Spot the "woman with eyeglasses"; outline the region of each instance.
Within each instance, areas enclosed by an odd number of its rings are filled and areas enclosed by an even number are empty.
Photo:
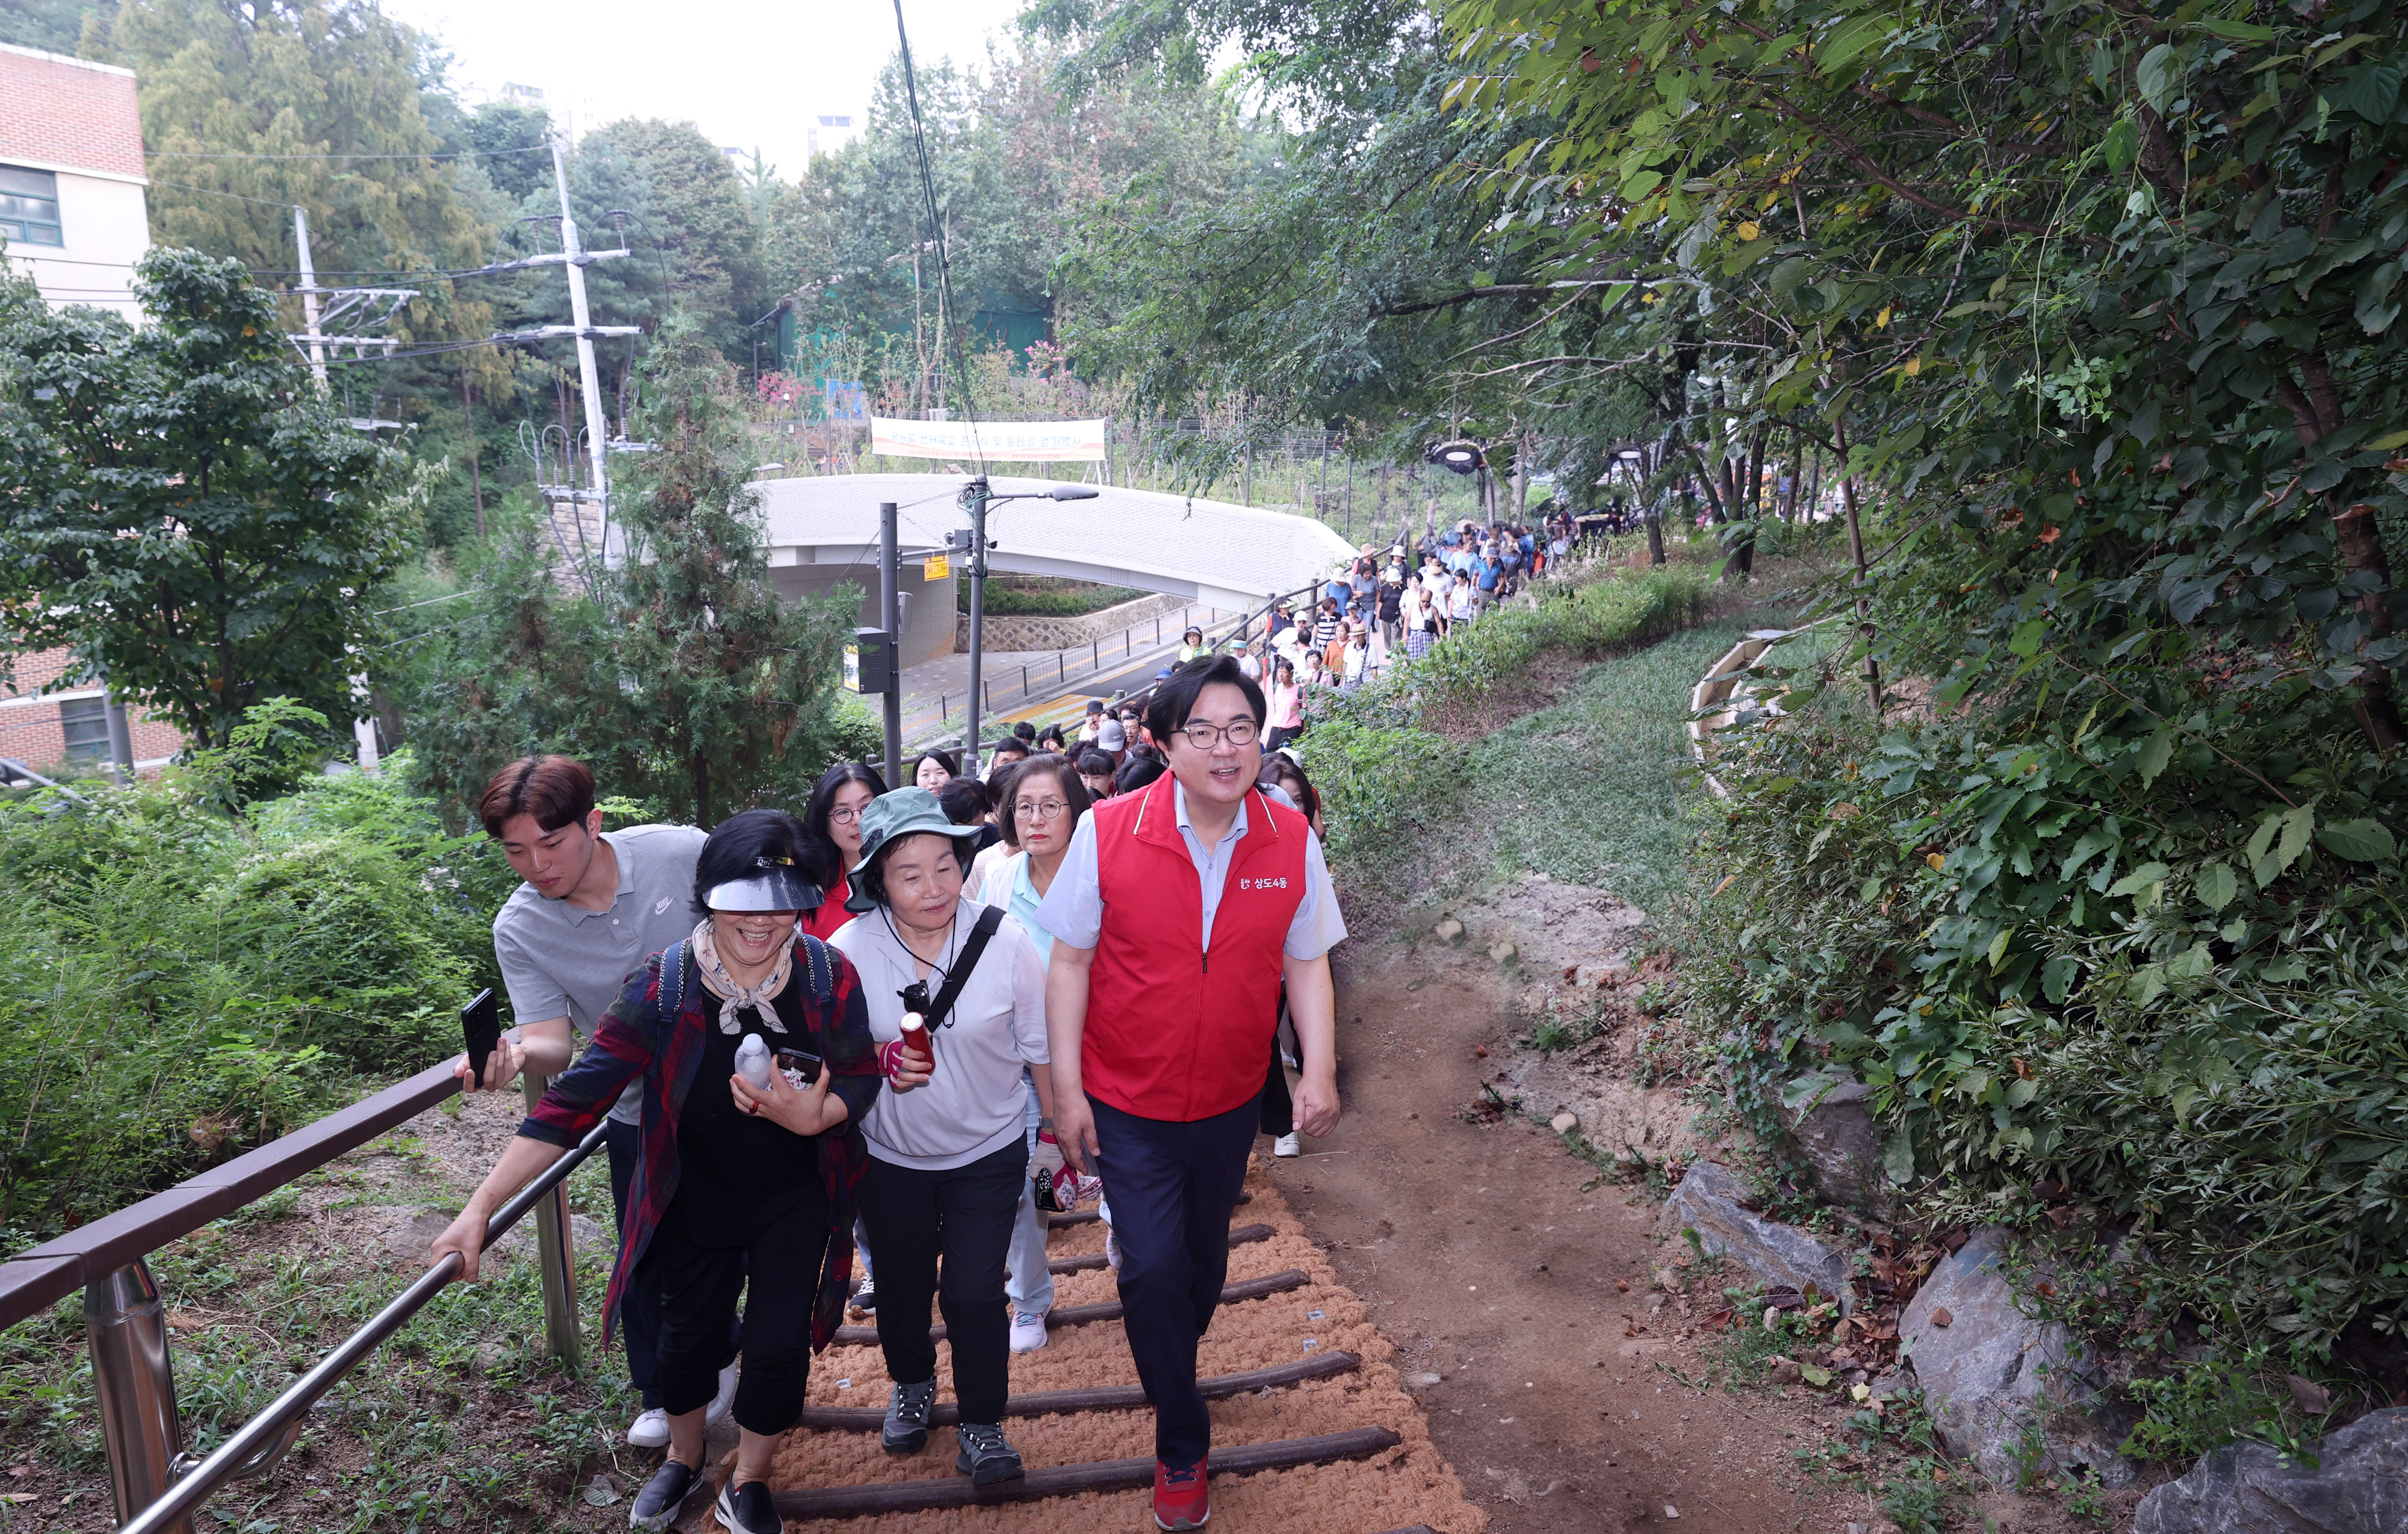
[[[841,762],[826,770],[812,792],[802,818],[805,839],[800,863],[801,870],[825,894],[823,905],[804,914],[802,930],[825,940],[852,920],[853,914],[845,908],[852,893],[847,871],[857,858],[861,844],[860,815],[875,798],[886,792],[885,782],[878,771],[860,762]]]
[[[1022,1459],[1002,1433],[1010,1363],[1005,1265],[1031,1162],[1024,1134],[1024,1072],[1034,1081],[1044,1118],[1052,1115],[1052,1082],[1045,1028],[1043,968],[1029,939],[1008,914],[964,896],[964,871],[979,827],[953,824],[933,795],[911,787],[879,796],[861,818],[861,849],[851,876],[869,909],[833,939],[862,977],[873,1037],[900,1050],[906,1013],[921,1019],[933,1065],[908,1052],[897,1068],[930,1073],[926,1088],[874,1105],[862,1124],[870,1156],[860,1205],[879,1262],[878,1328],[893,1389],[880,1440],[889,1454],[914,1455],[925,1447],[937,1395],[936,1349],[929,1334],[931,1298],[939,1301],[948,1334],[960,1421],[955,1469],[982,1485],[1023,1475]]]
[[[1049,959],[1053,939],[1036,920],[1037,910],[1060,867],[1074,830],[1092,806],[1081,769],[1062,754],[1048,754],[1033,757],[1018,770],[1002,810],[1006,840],[1020,850],[988,871],[976,895],[982,904],[1006,910],[1013,917],[1041,963]],[[1012,1352],[1030,1352],[1047,1345],[1047,1318],[1055,1296],[1046,1253],[1047,1213],[1038,1206],[1033,1181],[1025,1183],[1008,1264],[1008,1291],[1013,1309],[1010,1336]],[[1052,1121],[1044,1112],[1032,1077],[1025,1089],[1025,1126],[1031,1159],[1058,1157]]]

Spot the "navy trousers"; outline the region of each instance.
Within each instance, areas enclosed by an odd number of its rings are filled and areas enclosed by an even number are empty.
[[[1154,1120],[1130,1114],[1090,1097],[1099,1150],[1096,1161],[1122,1254],[1117,1284],[1125,1311],[1124,1326],[1139,1378],[1156,1412],[1156,1457],[1175,1469],[1202,1460],[1211,1441],[1208,1407],[1197,1385],[1197,1349],[1212,1318],[1226,1276],[1229,1219],[1241,1187],[1260,1113],[1259,1097],[1220,1115],[1189,1123]]]

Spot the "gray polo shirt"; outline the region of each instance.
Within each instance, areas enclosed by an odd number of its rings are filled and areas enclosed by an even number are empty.
[[[547,897],[524,882],[508,898],[493,924],[495,953],[515,1020],[525,1023],[566,1016],[579,1040],[589,1039],[599,1018],[621,993],[627,978],[650,957],[686,938],[694,929],[693,890],[697,856],[708,836],[695,827],[652,824],[602,834],[617,858],[619,879],[615,899],[607,910],[587,910],[563,898]],[[641,1082],[630,1082],[609,1116],[624,1123],[637,1123],[641,1098]]]
[[[1055,939],[1077,948],[1094,948],[1099,939],[1103,912],[1094,814],[1080,821],[1062,865],[1038,912],[1039,924]],[[1284,955],[1302,962],[1320,957],[1347,935],[1318,837],[1307,829],[1306,890],[1283,941]],[[1207,849],[1193,827],[1182,785],[1172,783],[1177,822],[1198,878],[1202,904],[1201,948],[1209,952],[1212,925],[1235,850],[1248,829],[1247,806],[1241,801],[1230,828],[1214,848]]]

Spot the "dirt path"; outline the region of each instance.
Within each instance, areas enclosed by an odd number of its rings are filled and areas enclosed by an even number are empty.
[[[1434,1442],[1500,1534],[1657,1528],[1755,1534],[1792,1527],[1842,1534],[1850,1522],[1879,1523],[1865,1497],[1818,1487],[1794,1470],[1791,1450],[1825,1439],[1841,1413],[1816,1403],[1689,1389],[1704,1342],[1681,1337],[1677,1301],[1649,1310],[1648,1262],[1659,1254],[1656,1199],[1570,1155],[1555,1136],[1524,1119],[1472,1123],[1463,1115],[1516,1030],[1512,984],[1475,937],[1461,948],[1351,945],[1340,977],[1342,1127],[1299,1160],[1278,1162],[1271,1176],[1422,1386]]]

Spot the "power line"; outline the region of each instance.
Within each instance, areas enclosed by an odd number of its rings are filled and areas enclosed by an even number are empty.
[[[967,359],[959,336],[958,310],[950,283],[950,268],[943,224],[934,192],[931,161],[924,135],[924,124],[916,91],[916,79],[900,0],[894,0],[910,108],[932,241],[938,257],[940,309],[953,330],[949,339],[956,360],[956,376],[972,443],[972,457],[983,469],[986,463],[979,438],[977,413]]]
[[[330,161],[443,160],[471,159],[520,153],[549,152],[548,144],[494,151],[431,151],[423,153],[360,153],[276,154],[158,151],[145,151],[147,158],[186,158],[208,160],[271,161]]]

